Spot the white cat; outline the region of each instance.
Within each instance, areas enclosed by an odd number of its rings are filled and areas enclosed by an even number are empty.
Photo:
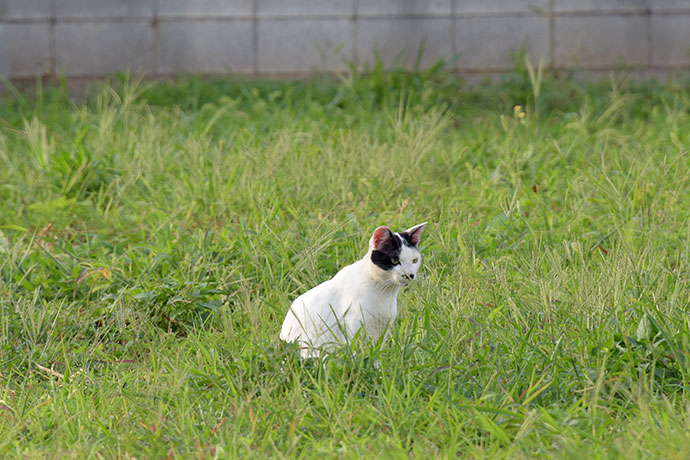
[[[321,350],[327,351],[337,344],[347,343],[364,326],[363,333],[375,342],[384,334],[384,341],[388,336],[390,327],[397,314],[397,296],[401,288],[414,279],[421,264],[421,256],[417,245],[426,222],[399,233],[395,233],[385,226],[378,227],[370,238],[368,251],[362,259],[341,269],[335,276],[298,297],[292,304],[282,326],[280,338],[287,342],[299,342],[302,357],[318,356]]]

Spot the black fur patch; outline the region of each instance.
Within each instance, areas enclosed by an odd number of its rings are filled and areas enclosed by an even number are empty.
[[[401,238],[405,245],[409,247],[414,247],[416,246],[413,242],[410,234],[409,234],[405,232],[400,232],[402,233],[397,233]]]
[[[389,238],[385,240],[378,249],[372,251],[371,258],[372,261],[375,265],[384,270],[389,270],[398,264],[393,264],[392,259],[398,259],[400,255],[402,245],[401,244],[402,239],[395,236],[395,234],[391,234]]]

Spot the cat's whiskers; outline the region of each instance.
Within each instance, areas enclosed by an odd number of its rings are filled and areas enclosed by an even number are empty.
[[[379,282],[374,284],[374,289],[375,289],[383,293],[392,293],[388,291],[394,291],[404,286],[399,285],[394,279],[390,279],[383,282]]]

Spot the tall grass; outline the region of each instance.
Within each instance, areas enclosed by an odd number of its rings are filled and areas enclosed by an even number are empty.
[[[427,72],[374,71],[345,78],[295,82],[182,79],[174,83],[149,83],[123,75],[99,86],[83,102],[72,101],[64,87],[37,87],[33,93],[7,93],[0,105],[0,456],[11,458],[206,458],[263,457],[338,458],[365,457],[582,458],[685,458],[689,450],[687,388],[690,376],[687,310],[689,301],[690,99],[687,86],[614,80],[596,84],[551,77],[528,65],[499,83],[469,88],[437,67]],[[363,255],[370,232],[381,223],[402,229],[426,219],[431,222],[421,245],[424,261],[419,282],[400,294],[400,313],[391,339],[383,348],[360,343],[336,353],[322,363],[298,360],[296,350],[278,341],[279,326],[292,298]]]

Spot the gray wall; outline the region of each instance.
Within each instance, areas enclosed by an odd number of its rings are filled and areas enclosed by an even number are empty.
[[[362,66],[373,61],[373,50],[377,48],[386,63],[412,63],[420,42],[424,42],[423,64],[456,56],[452,68],[467,72],[502,71],[514,69],[512,54],[523,45],[535,64],[541,56],[547,66],[555,68],[603,70],[616,69],[622,65],[641,70],[681,71],[690,69],[690,0],[20,0],[0,0],[0,75],[17,79],[62,72],[69,77],[94,77],[121,70],[142,71],[154,77],[179,73],[220,74],[231,72],[260,75],[307,75],[315,70],[336,71],[346,68],[346,60]]]

